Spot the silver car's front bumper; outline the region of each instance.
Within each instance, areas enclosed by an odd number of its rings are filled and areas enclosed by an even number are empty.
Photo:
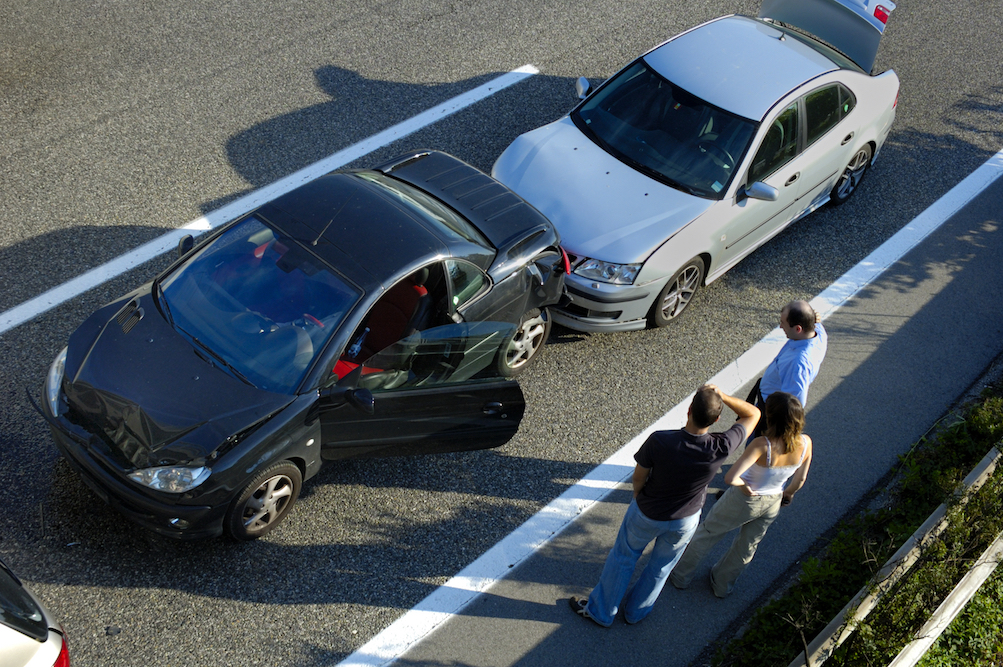
[[[647,317],[654,300],[663,287],[667,279],[663,279],[642,285],[616,285],[589,280],[570,273],[566,278],[565,287],[566,297],[557,305],[550,308],[554,322],[578,331],[627,331],[643,329],[647,327]]]

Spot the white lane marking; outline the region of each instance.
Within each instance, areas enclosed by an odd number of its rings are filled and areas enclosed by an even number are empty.
[[[9,310],[0,315],[0,334],[24,323],[57,306],[174,248],[185,234],[197,235],[226,223],[299,186],[411,134],[523,80],[539,72],[533,65],[526,65],[492,80],[306,167],[282,179],[248,194],[229,204],[118,257]]]
[[[402,656],[404,652],[455,615],[565,529],[580,515],[608,496],[619,484],[628,480],[634,468],[633,455],[651,432],[659,429],[678,428],[685,422],[691,394],[527,521],[339,664],[343,667],[384,665]],[[811,301],[823,320],[939,227],[1003,174],[1003,151],[1000,151]],[[761,374],[786,340],[783,331],[777,328],[708,381],[730,394]]]

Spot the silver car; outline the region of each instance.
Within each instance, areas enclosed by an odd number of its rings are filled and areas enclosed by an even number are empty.
[[[34,595],[24,587],[20,581],[4,563],[0,560],[0,667],[70,667],[68,645],[64,631]]]
[[[593,92],[584,78],[577,83],[582,101],[568,116],[518,137],[495,162],[493,175],[535,206],[556,225],[574,271],[566,277],[567,299],[552,310],[554,322],[582,331],[631,330],[665,325],[683,312],[697,290],[717,278],[788,225],[827,202],[842,203],[852,195],[886,139],[894,119],[900,82],[893,70],[870,74],[893,2],[870,0],[764,0],[759,18],[726,15],[669,39],[628,65]]]

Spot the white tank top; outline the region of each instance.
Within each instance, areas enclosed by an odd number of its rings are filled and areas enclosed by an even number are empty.
[[[804,460],[807,449],[803,434],[802,437],[802,451],[800,459],[797,464],[786,466],[770,467],[772,446],[767,437],[767,467],[760,466],[757,461],[740,476],[748,487],[758,495],[770,495],[782,493],[784,485],[800,466]]]

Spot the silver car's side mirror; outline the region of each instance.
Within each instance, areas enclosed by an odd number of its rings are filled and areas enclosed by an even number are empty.
[[[575,84],[576,91],[579,99],[585,99],[591,90],[591,85],[586,77],[579,77]]]
[[[766,201],[776,201],[779,196],[779,191],[774,187],[760,181],[757,181],[745,188],[745,194],[750,198]]]
[[[194,246],[194,240],[192,235],[186,234],[179,241],[177,249],[177,256],[179,260],[186,255]]]

